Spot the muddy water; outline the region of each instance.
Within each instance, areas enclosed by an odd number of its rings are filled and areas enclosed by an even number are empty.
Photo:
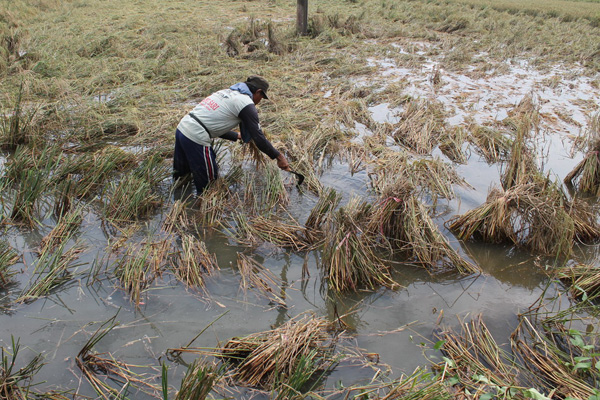
[[[369,379],[374,369],[391,370],[391,376],[412,372],[416,366],[428,365],[425,355],[440,356],[434,352],[424,352],[422,344],[431,339],[438,322],[451,325],[481,313],[499,342],[505,343],[515,327],[518,313],[533,304],[549,283],[532,256],[510,247],[459,243],[443,227],[444,220],[484,203],[489,188],[499,182],[499,167],[488,165],[472,152],[468,164],[456,168],[473,188],[456,188],[457,198],[439,205],[446,210],[435,220],[456,248],[472,257],[484,270],[483,275],[462,277],[455,275],[432,276],[414,265],[399,262],[394,268],[397,280],[403,287],[396,290],[380,290],[374,293],[358,293],[335,301],[324,291],[320,277],[318,252],[295,253],[264,245],[255,250],[258,260],[282,280],[281,295],[288,307],[277,307],[252,292],[242,293],[239,288],[239,277],[234,267],[238,251],[249,252],[218,233],[208,233],[202,237],[210,251],[216,253],[221,271],[207,283],[208,297],[186,289],[167,274],[152,285],[139,310],[132,306],[125,292],[115,288],[117,283],[99,275],[99,280],[90,285],[88,270],[102,264],[102,256],[109,241],[97,215],[88,210],[77,239],[88,248],[80,258],[79,278],[58,293],[0,314],[0,344],[9,349],[11,335],[21,339],[24,359],[43,352],[46,364],[36,377],[36,382],[47,381],[40,388],[58,387],[78,390],[83,394],[93,394],[74,363],[77,353],[101,323],[115,316],[120,325],[95,347],[97,352],[109,352],[116,358],[134,365],[153,366],[133,370],[158,376],[160,360],[170,365],[171,383],[176,387],[192,355],[184,356],[182,360],[168,360],[165,350],[186,345],[203,329],[211,325],[192,345],[199,347],[213,347],[230,338],[267,330],[307,310],[333,319],[340,315],[353,339],[345,345],[359,345],[368,353],[379,353],[379,361],[370,368],[359,368],[351,362],[343,362],[327,379],[330,387],[341,381],[346,386]],[[433,63],[418,71],[399,68],[392,62],[371,61],[380,65],[386,80],[411,79],[410,95],[437,99],[445,105],[450,115],[448,123],[460,125],[469,117],[482,122],[500,119],[526,95],[533,93],[542,106],[544,139],[540,141],[545,169],[561,180],[582,156],[570,157],[569,135],[577,135],[587,127],[587,118],[600,101],[598,90],[589,85],[589,78],[573,78],[573,74],[558,67],[546,73],[539,73],[520,63],[501,74],[484,77],[444,73],[441,84],[434,92],[427,77]],[[19,284],[10,289],[12,297],[25,286],[35,258],[32,252],[56,221],[45,220],[45,227],[33,232],[10,228],[3,236],[25,259],[15,267],[26,272],[19,275]],[[344,203],[353,196],[369,196],[366,172],[350,174],[346,165],[335,162],[321,177],[323,184],[342,192]],[[291,213],[302,222],[317,199],[293,187],[294,178],[289,176]],[[371,108],[373,120],[380,122],[397,122],[402,112],[381,104]],[[146,228],[151,233],[161,223],[163,215],[156,215]],[[589,247],[585,256],[592,260],[597,258],[596,248]],[[558,82],[552,90],[543,83],[548,81]],[[310,276],[302,275],[303,266],[309,270]]]

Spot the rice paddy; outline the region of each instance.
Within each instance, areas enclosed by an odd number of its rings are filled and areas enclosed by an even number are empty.
[[[0,6],[0,399],[217,399],[499,399],[526,398],[595,400],[600,396],[598,202],[600,191],[600,3],[593,1],[544,1],[411,0],[310,1],[308,35],[295,35],[296,2],[269,0],[216,2],[144,0],[134,4],[110,1],[14,0]],[[179,119],[207,95],[254,74],[261,74],[270,82],[269,97],[258,106],[263,132],[303,178],[280,169],[254,145],[215,140],[221,177],[196,197],[190,177],[173,184],[171,174],[174,131]]]

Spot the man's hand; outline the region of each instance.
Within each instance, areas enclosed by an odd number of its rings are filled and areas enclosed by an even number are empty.
[[[287,171],[291,170],[288,162],[284,155],[280,153],[278,157],[277,158],[277,166],[281,169]]]

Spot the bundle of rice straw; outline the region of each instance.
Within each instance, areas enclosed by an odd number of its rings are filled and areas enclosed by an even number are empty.
[[[269,390],[277,380],[284,381],[293,375],[301,359],[310,356],[321,368],[326,369],[333,361],[332,355],[334,344],[333,338],[328,332],[330,325],[324,318],[311,315],[302,315],[273,330],[249,335],[242,338],[232,338],[218,351],[217,356],[226,362],[226,365],[230,371],[230,377],[240,384]],[[312,355],[315,351],[318,353],[316,358]]]

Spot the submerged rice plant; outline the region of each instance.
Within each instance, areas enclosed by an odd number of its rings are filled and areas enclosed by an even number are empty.
[[[208,251],[204,242],[191,235],[183,235],[181,238],[181,250],[178,255],[177,263],[173,267],[173,271],[178,279],[183,282],[188,286],[204,289],[205,285],[205,277],[213,274],[219,269],[216,256]]]
[[[19,258],[18,254],[14,250],[6,241],[0,240],[0,288],[4,287],[11,281],[11,277],[14,276],[17,272],[10,269],[11,266],[16,263]]]
[[[142,294],[154,280],[156,276],[152,267],[152,259],[153,253],[151,244],[140,247],[131,244],[127,249],[122,257],[119,258],[114,267],[114,275],[119,279],[121,288],[125,290],[129,293],[130,299],[138,308],[140,304]]]
[[[23,97],[25,84],[21,83],[16,99],[11,107],[10,111],[5,111],[3,106],[0,109],[0,148],[5,149],[13,149],[20,145],[27,144],[36,132],[36,127],[34,123],[34,119],[39,109],[39,105],[34,107],[25,107]]]
[[[322,318],[306,315],[301,315],[272,330],[249,335],[245,337],[231,339],[219,349],[218,357],[223,360],[231,378],[236,382],[244,386],[254,387],[266,390],[273,390],[275,382],[281,382],[280,386],[274,388],[280,390],[285,388],[285,383],[297,373],[298,368],[308,371],[326,370],[330,368],[334,362],[333,354],[334,338],[327,332],[330,328],[329,322]],[[306,369],[307,360],[311,360],[311,368]]]
[[[533,123],[530,116],[526,115],[517,121],[515,138],[512,144],[510,155],[508,160],[502,173],[502,187],[506,189],[523,184],[535,182],[539,177],[540,173],[534,158],[533,151],[528,145],[528,140],[530,136]]]
[[[166,214],[163,221],[162,228],[164,231],[170,234],[176,231],[183,232],[189,227],[189,221],[187,217],[184,201],[177,200],[173,203],[171,203],[167,213]]]
[[[83,214],[83,208],[79,207],[67,213],[60,217],[56,225],[41,241],[38,252],[41,254],[48,251],[52,251],[57,247],[72,237],[80,225],[83,219],[82,212]]]
[[[471,127],[471,133],[468,139],[475,147],[480,155],[490,164],[502,161],[507,159],[512,143],[511,137],[507,134],[499,130],[490,127],[478,126]]]
[[[332,188],[327,188],[322,193],[317,203],[312,209],[305,223],[305,235],[311,243],[317,244],[323,241],[325,237],[323,225],[329,225],[333,216],[334,212],[341,200],[342,196],[339,192]]]
[[[598,343],[598,333],[593,331],[588,334],[573,328],[567,328],[575,321],[562,312],[557,315],[546,318],[534,314],[522,316],[521,322],[511,338],[511,345],[513,353],[519,356],[523,363],[523,369],[527,376],[528,380],[541,390],[565,398],[588,399],[597,394],[600,381],[600,371],[597,366],[600,361]]]
[[[444,122],[443,107],[438,103],[432,103],[425,100],[415,99],[411,99],[404,105],[405,109],[402,115],[402,119],[393,135],[396,141],[417,154],[430,154],[443,132],[444,128]]]
[[[199,198],[197,205],[199,211],[197,215],[203,225],[212,226],[218,225],[224,217],[228,203],[231,201],[232,195],[226,183],[226,179],[219,179],[218,181],[212,182]]]
[[[61,163],[61,151],[59,147],[50,144],[40,150],[35,147],[24,146],[20,145],[14,151],[6,164],[5,176],[9,181],[18,182],[22,176],[23,171],[35,169],[35,170],[44,171],[50,176],[52,171]]]
[[[88,197],[101,186],[112,173],[116,171],[122,171],[127,169],[134,165],[137,157],[133,154],[126,152],[122,149],[116,146],[108,146],[93,153],[86,153],[68,158],[60,167],[53,177],[56,182],[59,183],[68,178],[74,180],[74,187],[73,192],[79,197]]]
[[[43,367],[43,356],[39,353],[25,365],[17,369],[16,364],[21,350],[20,339],[15,340],[11,335],[11,348],[1,347],[0,372],[0,398],[8,400],[26,400],[30,398],[31,382],[36,373]]]
[[[289,195],[284,185],[280,171],[272,162],[264,166],[265,184],[262,190],[261,199],[262,210],[269,212],[275,209],[276,206],[285,207],[289,201]]]
[[[360,398],[366,396],[370,399],[389,400],[450,400],[456,398],[455,390],[444,380],[444,377],[441,378],[422,368],[418,368],[409,376],[402,375],[401,377],[390,382],[381,382],[377,381],[367,385],[358,385],[347,388],[344,392],[350,394],[356,393],[353,398]]]
[[[162,200],[158,195],[154,193],[154,186],[148,181],[134,174],[128,174],[119,181],[110,183],[104,205],[103,214],[106,219],[116,224],[128,223],[145,217],[159,206]]]
[[[47,175],[45,171],[34,170],[25,170],[21,172],[20,183],[17,188],[13,200],[12,209],[10,217],[13,221],[30,226],[34,226],[37,222],[36,207],[40,197],[46,188],[46,179]]]
[[[241,277],[240,286],[245,294],[249,288],[253,289],[258,293],[262,295],[275,305],[286,307],[285,299],[275,293],[281,292],[282,283],[269,269],[265,268],[254,259],[238,252],[237,259],[237,266],[240,272]]]
[[[197,400],[203,400],[207,397],[221,377],[223,371],[215,365],[201,362],[200,360],[194,360],[188,367],[185,375],[181,383],[180,388],[175,396],[175,400],[188,400],[192,399]]]
[[[447,360],[435,366],[439,371],[443,371],[443,376],[457,377],[457,384],[462,388],[480,393],[489,393],[493,395],[501,388],[510,388],[519,387],[520,381],[520,371],[512,355],[496,342],[487,326],[483,321],[480,315],[469,322],[461,324],[461,332],[456,332],[451,329],[445,329],[436,333],[436,339],[443,343],[440,349]]]
[[[66,247],[66,240],[55,249],[46,248],[36,261],[35,266],[34,275],[31,279],[28,286],[21,293],[16,301],[18,303],[34,301],[41,297],[47,296],[61,287],[73,280],[74,275],[72,270],[76,268],[81,264],[74,263],[84,250],[84,246],[76,245],[68,249]]]
[[[159,388],[151,382],[154,380],[154,376],[145,376],[146,374],[135,373],[132,368],[136,366],[116,360],[110,353],[97,353],[93,348],[114,329],[119,324],[115,321],[116,315],[102,324],[90,338],[78,353],[75,359],[77,365],[88,382],[101,399],[110,400],[117,398],[127,398],[128,391],[131,387],[147,394],[156,396],[159,392]],[[117,389],[110,383],[120,385]],[[104,380],[100,376],[105,376]]]
[[[576,298],[584,300],[594,300],[600,298],[600,268],[591,265],[581,264],[571,266],[566,266],[559,269],[556,272],[559,279],[568,285],[570,293]]]
[[[304,232],[303,227],[293,220],[285,221],[276,217],[267,218],[261,215],[250,217],[243,213],[237,211],[233,213],[233,221],[229,222],[229,226],[224,226],[228,234],[240,243],[251,246],[258,245],[265,241],[283,248],[290,248],[296,251],[301,251],[311,249],[311,244],[304,236]]]
[[[445,156],[453,162],[459,164],[466,164],[468,160],[466,155],[462,148],[467,138],[467,133],[462,127],[456,127],[452,129],[445,129],[439,140],[439,149]]]

